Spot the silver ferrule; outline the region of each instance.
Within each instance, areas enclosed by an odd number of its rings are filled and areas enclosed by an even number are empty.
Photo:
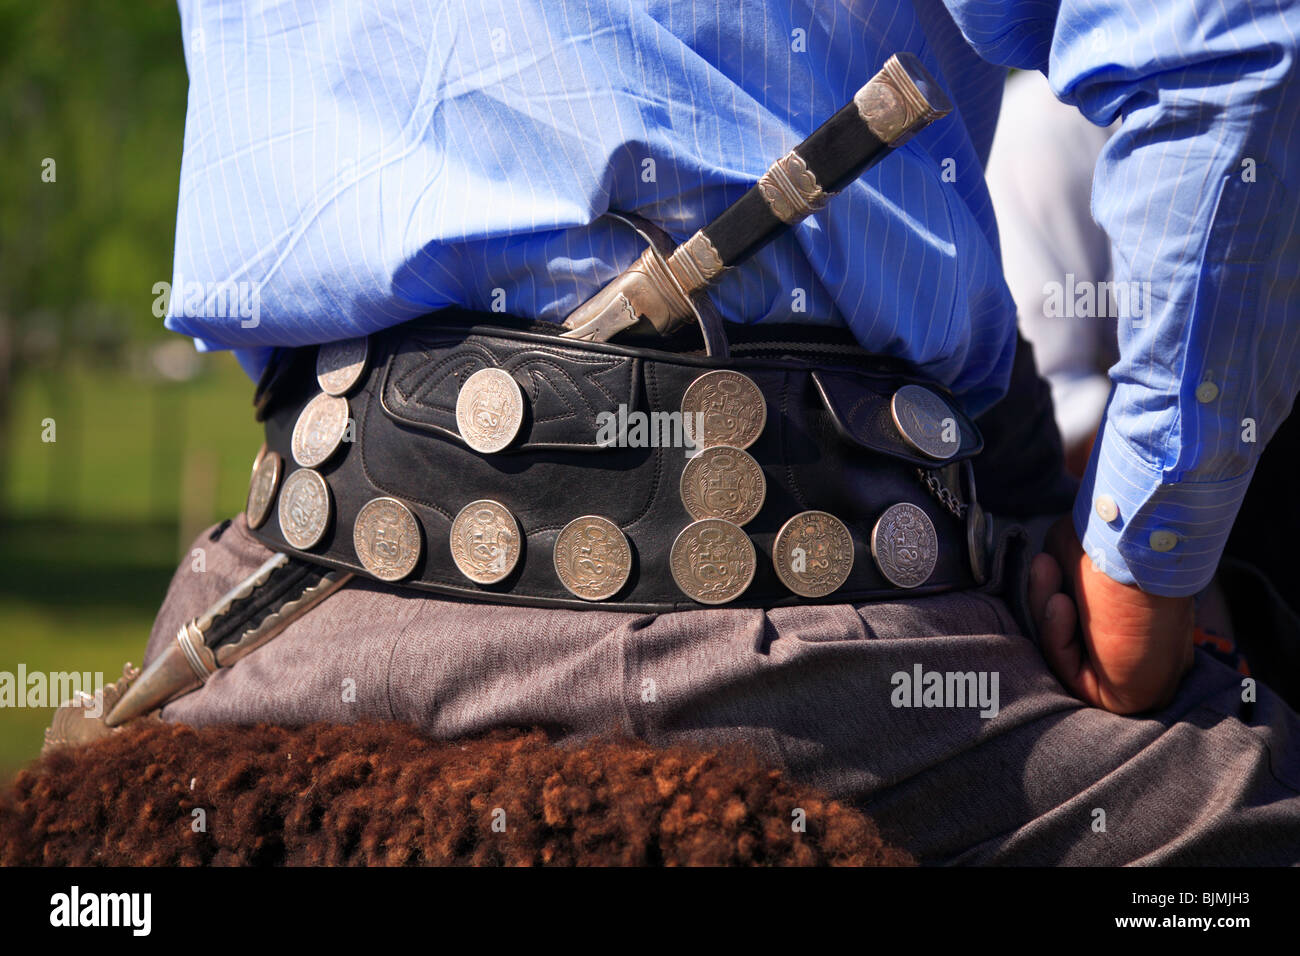
[[[831,195],[824,190],[801,156],[792,150],[773,164],[758,181],[758,187],[763,198],[774,216],[788,225],[795,225],[814,212],[823,209]]]
[[[947,96],[914,54],[899,53],[890,57],[876,76],[855,94],[854,101],[860,116],[874,135],[891,148],[901,145],[926,126],[950,112],[953,107]]]
[[[714,281],[725,268],[718,251],[703,230],[697,232],[668,256],[667,265],[683,291],[689,295],[701,290]]]

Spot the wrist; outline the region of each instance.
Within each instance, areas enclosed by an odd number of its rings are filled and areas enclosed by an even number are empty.
[[[1138,588],[1145,594],[1187,598],[1203,589],[1212,577],[1251,475],[1247,474],[1218,482],[1195,481],[1195,475],[1183,474],[1178,481],[1167,481],[1161,468],[1143,459],[1110,422],[1104,424],[1080,487],[1072,517],[1081,544],[1094,565],[1115,582]]]

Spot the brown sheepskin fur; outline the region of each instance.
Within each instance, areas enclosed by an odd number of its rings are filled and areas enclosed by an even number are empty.
[[[679,747],[657,749],[640,742],[600,741],[576,749],[553,746],[542,731],[498,733],[476,740],[437,743],[405,724],[381,724],[194,728],[152,721],[90,745],[50,752],[22,773],[0,799],[0,865],[818,865],[912,865],[907,853],[883,844],[872,821],[859,812],[787,779],[738,750],[718,753]],[[794,831],[795,808],[804,810],[805,832]],[[199,828],[195,809],[203,809],[207,828]]]

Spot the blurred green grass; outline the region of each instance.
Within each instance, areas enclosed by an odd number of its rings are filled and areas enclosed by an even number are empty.
[[[204,356],[199,376],[186,383],[162,383],[129,375],[118,369],[65,365],[20,376],[13,401],[10,443],[3,465],[10,474],[0,531],[0,671],[16,673],[20,661],[30,671],[100,671],[106,682],[117,678],[125,661],[140,663],[153,618],[184,548],[200,529],[242,510],[251,461],[262,439],[251,413],[252,385],[229,354]],[[5,708],[0,711],[0,781],[37,754],[53,709]],[[42,442],[42,421],[55,418],[56,442]]]
[[[53,0],[0,0],[0,281],[0,671],[101,671],[111,682],[127,660],[139,663],[152,620],[188,535],[242,508],[248,465],[260,441],[250,408],[251,385],[229,355],[204,356],[192,377],[184,341],[165,332],[153,311],[155,283],[170,279],[188,83],[175,0],[140,0],[127,4]],[[0,708],[0,781],[36,754],[52,709]],[[154,346],[173,338],[169,360],[175,381],[162,376]],[[46,418],[55,419],[56,442],[40,440]]]

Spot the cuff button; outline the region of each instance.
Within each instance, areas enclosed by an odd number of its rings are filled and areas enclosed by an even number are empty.
[[[1158,530],[1151,533],[1149,540],[1150,547],[1155,551],[1160,552],[1167,552],[1173,549],[1176,545],[1178,541],[1178,537],[1174,532],[1166,530]]]
[[[1095,503],[1095,509],[1098,516],[1104,521],[1108,523],[1114,521],[1118,516],[1118,507],[1113,497],[1107,494],[1102,494],[1097,497]]]

